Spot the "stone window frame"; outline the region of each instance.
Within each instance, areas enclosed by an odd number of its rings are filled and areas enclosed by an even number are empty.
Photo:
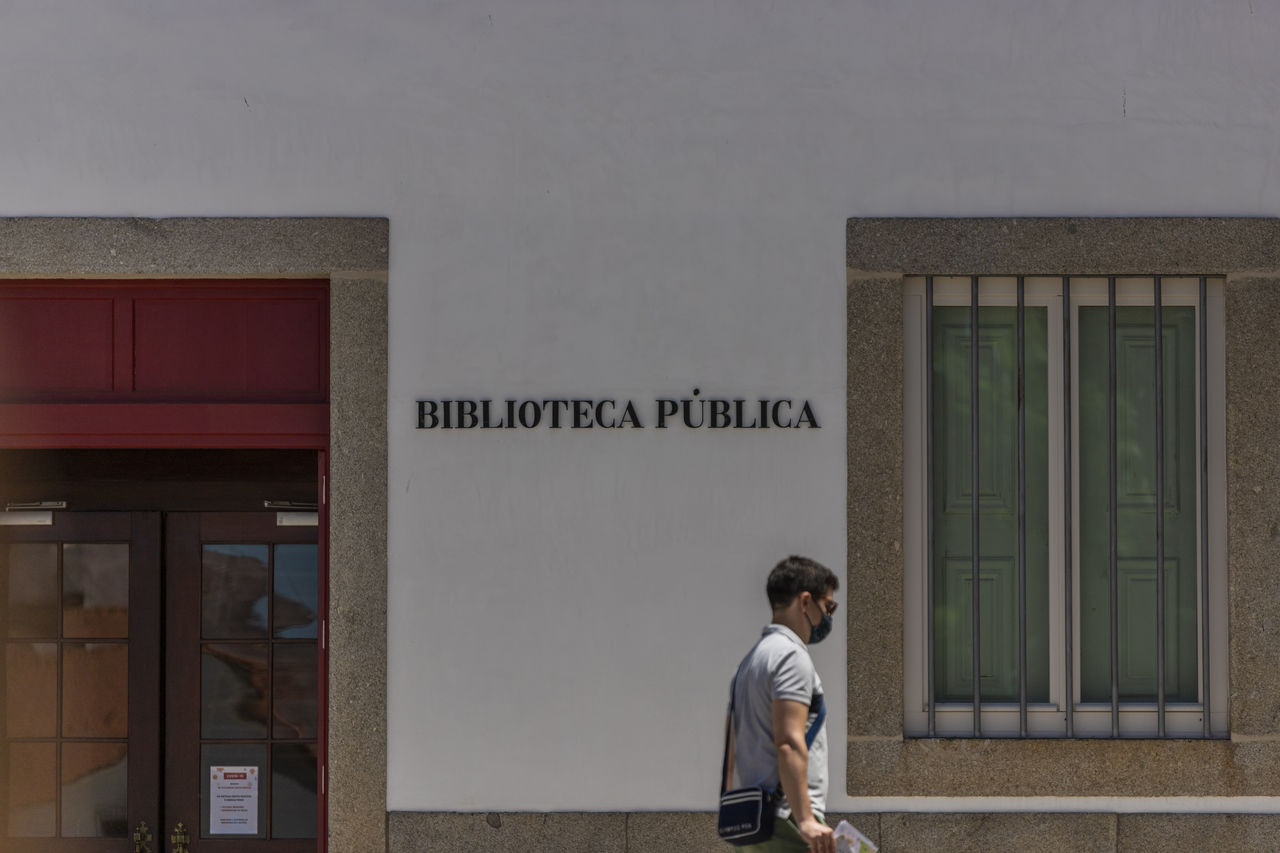
[[[0,219],[0,279],[48,279],[52,280],[180,278],[189,279],[325,278],[330,284],[329,623],[329,664],[326,787],[329,850],[386,850],[387,358],[388,219],[382,218],[178,218],[166,219],[21,217]]]
[[[1265,629],[1280,617],[1280,596],[1270,581],[1280,556],[1280,455],[1272,451],[1280,437],[1280,334],[1280,220],[1249,218],[1162,218],[850,219],[847,224],[847,344],[848,586],[862,597],[849,606],[847,791],[853,796],[1256,796],[1277,794],[1272,768],[1280,756],[1280,646]],[[904,560],[903,284],[907,274],[964,275],[1104,275],[1130,271],[1157,274],[1214,274],[1225,278],[1229,740],[904,738]],[[1147,772],[1158,761],[1162,773]]]
[[[1075,660],[1073,737],[1109,737],[1112,722],[1109,703],[1081,704],[1082,603],[1075,602],[1071,631],[1065,630],[1063,545],[1062,408],[1064,395],[1074,395],[1080,381],[1079,369],[1071,371],[1072,390],[1064,389],[1062,367],[1062,278],[1026,276],[1026,306],[1046,312],[1050,328],[1047,333],[1049,373],[1044,379],[1051,412],[1047,427],[1049,447],[1048,553],[1048,702],[1028,702],[1028,737],[1065,737],[1065,639],[1070,636],[1076,645]],[[905,281],[904,373],[905,401],[904,584],[908,593],[904,602],[905,729],[908,736],[927,736],[928,726],[925,650],[927,646],[925,553],[924,416],[924,276],[908,276]],[[1227,729],[1227,676],[1225,535],[1224,459],[1225,405],[1221,379],[1225,349],[1222,324],[1223,282],[1219,276],[1205,276],[1208,374],[1208,481],[1205,487],[1210,535],[1208,543],[1209,633],[1213,737],[1223,737]],[[1155,703],[1121,701],[1118,714],[1122,737],[1157,737]],[[1203,737],[1205,708],[1199,703],[1170,701],[1166,709],[1169,737]],[[1014,701],[983,701],[983,734],[994,737],[1019,737],[1019,711]],[[935,704],[937,731],[972,737],[973,711],[969,702],[939,702]],[[1179,305],[1198,310],[1198,276],[1164,276],[1162,303],[1167,307]],[[934,305],[970,306],[971,278],[934,276]],[[982,305],[1015,306],[1017,278],[979,276]],[[1073,309],[1106,304],[1106,279],[1070,276]],[[1154,276],[1118,276],[1118,305],[1151,305]],[[1081,532],[1079,492],[1071,512],[1074,532]],[[1196,404],[1190,434],[1198,435],[1198,392],[1193,390],[1188,397]],[[1072,460],[1081,461],[1080,433],[1073,432]],[[1079,332],[1081,318],[1074,313],[1068,329]],[[1202,603],[1201,577],[1195,579],[1196,602]],[[1071,341],[1070,353],[1082,355],[1078,340]],[[1081,417],[1079,398],[1074,397],[1073,411]],[[1028,480],[1028,489],[1035,490],[1041,482]],[[1072,583],[1082,598],[1078,575]],[[1198,470],[1198,455],[1187,470]],[[1201,684],[1199,672],[1194,682],[1198,692]],[[1073,556],[1081,556],[1077,540]]]

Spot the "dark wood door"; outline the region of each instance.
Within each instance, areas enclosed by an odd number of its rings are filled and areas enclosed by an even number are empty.
[[[164,827],[185,826],[193,853],[220,850],[298,853],[317,850],[320,750],[319,714],[320,636],[317,527],[281,525],[277,513],[170,513],[166,518],[167,609],[165,718]]]
[[[321,632],[317,532],[314,525],[295,526],[276,513],[56,513],[49,525],[0,526],[0,639],[5,647],[0,658],[0,849],[7,851],[217,851],[315,852],[319,845]]]

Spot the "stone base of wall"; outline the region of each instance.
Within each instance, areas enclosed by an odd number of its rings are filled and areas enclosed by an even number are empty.
[[[1216,852],[1275,850],[1280,833],[1280,815],[1214,815],[1044,813],[1036,814],[946,814],[886,813],[829,816],[830,824],[845,818],[878,844],[882,853],[911,853],[937,851],[952,853],[1029,853],[1057,851],[1064,853],[1148,853],[1155,850],[1212,850]],[[714,815],[703,813],[502,813],[474,814],[397,812],[389,814],[388,848],[396,853],[428,853],[435,851],[490,853],[727,853],[732,849],[715,838]]]

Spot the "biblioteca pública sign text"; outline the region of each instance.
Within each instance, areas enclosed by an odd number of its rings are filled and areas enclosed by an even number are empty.
[[[703,397],[696,387],[690,396],[678,398],[656,398],[647,404],[613,398],[475,399],[425,399],[417,401],[417,428],[424,430],[522,429],[548,428],[553,429],[640,429],[651,428],[720,429],[821,428],[810,401],[786,398],[756,399]]]

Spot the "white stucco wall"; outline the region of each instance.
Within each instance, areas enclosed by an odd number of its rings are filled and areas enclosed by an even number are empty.
[[[0,12],[0,215],[389,215],[391,223],[389,807],[393,809],[704,809],[713,803],[727,678],[767,615],[761,586],[770,563],[792,550],[844,564],[844,219],[858,215],[1278,215],[1280,8],[1264,0],[1078,0],[1064,5],[995,0],[613,2],[546,0],[200,3],[193,0],[13,0]],[[414,432],[416,397],[684,396],[694,387],[722,396],[791,396],[814,400],[821,431]],[[833,780],[843,780],[843,628],[814,654],[832,697]]]

